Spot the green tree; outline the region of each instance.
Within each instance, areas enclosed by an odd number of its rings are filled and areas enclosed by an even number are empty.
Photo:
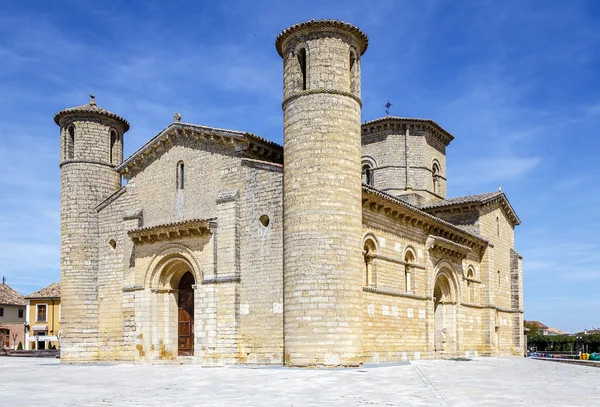
[[[524,327],[528,329],[529,329],[528,335],[536,335],[540,334],[540,328],[538,324],[536,322],[532,321],[524,321]]]

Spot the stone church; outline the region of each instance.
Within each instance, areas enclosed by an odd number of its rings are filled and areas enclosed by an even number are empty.
[[[123,142],[130,125],[125,119],[98,106],[93,97],[89,104],[59,111],[53,119],[60,128],[62,337],[61,358],[63,362],[127,361],[142,362],[178,361],[204,365],[251,364],[336,367],[440,357],[523,354],[522,258],[514,249],[514,227],[521,222],[502,191],[446,198],[446,149],[454,137],[433,120],[387,116],[361,124],[361,65],[369,40],[359,28],[337,20],[312,21],[290,26],[277,37],[275,46],[283,61],[283,146],[251,133],[185,123],[179,116],[129,157],[123,160]]]

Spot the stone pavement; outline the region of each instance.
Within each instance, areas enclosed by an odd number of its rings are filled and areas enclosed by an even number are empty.
[[[76,365],[62,365],[56,359],[44,359],[0,357],[0,403],[1,407],[106,406],[283,406],[433,406],[437,407],[538,405],[543,406],[600,406],[600,369],[588,367],[517,358],[480,358],[470,361],[420,361],[383,367],[377,366],[345,370],[307,370],[278,367],[257,367],[202,368],[194,365],[132,365],[128,364]]]

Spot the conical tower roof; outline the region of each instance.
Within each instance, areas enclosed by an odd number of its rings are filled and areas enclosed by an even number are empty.
[[[98,115],[112,118],[122,123],[125,132],[129,130],[129,123],[123,118],[109,111],[98,106],[95,101],[95,96],[91,94],[91,99],[89,103],[84,105],[63,109],[54,116],[54,120],[57,125],[60,125],[61,120],[66,117],[71,116],[82,115],[80,114],[89,115]]]

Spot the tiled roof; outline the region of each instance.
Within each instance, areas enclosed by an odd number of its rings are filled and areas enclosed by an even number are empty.
[[[342,21],[326,19],[324,20],[313,20],[302,22],[291,26],[281,32],[276,39],[275,45],[279,55],[283,57],[283,50],[282,48],[283,42],[287,36],[294,32],[302,30],[307,30],[331,27],[332,26],[346,29],[353,32],[356,36],[359,42],[361,56],[365,52],[368,46],[368,36],[361,30],[357,27],[351,24]]]
[[[0,305],[8,305],[25,306],[26,302],[23,296],[3,282],[0,286]]]
[[[484,203],[504,194],[501,192],[489,192],[487,193],[477,194],[458,197],[443,200],[436,202],[423,206],[424,209],[443,207],[456,205],[460,205],[472,203]]]
[[[363,193],[368,193],[373,194],[396,204],[397,205],[402,206],[412,211],[416,214],[418,214],[435,222],[447,229],[452,230],[487,245],[489,242],[483,237],[474,234],[433,215],[426,212],[421,209],[414,206],[407,202],[406,202],[399,198],[377,189],[367,184],[362,184]]]
[[[531,321],[524,321],[525,323],[529,323],[536,326],[541,329],[548,329],[549,327],[542,323],[538,321],[533,320]]]
[[[60,298],[60,283],[52,283],[52,284],[25,297],[27,299],[32,299],[53,298]]]
[[[108,117],[115,119],[119,121],[123,124],[125,132],[129,130],[129,123],[123,118],[111,112],[96,105],[94,100],[92,99],[89,104],[64,109],[56,114],[54,117],[54,120],[57,125],[60,125],[60,121],[63,117],[72,115],[83,114],[96,114]]]
[[[488,203],[496,200],[500,201],[502,207],[506,212],[508,216],[515,225],[522,223],[503,192],[499,191],[496,192],[491,192],[458,197],[443,200],[426,205],[424,205],[421,209],[428,212],[435,212],[436,210],[456,206],[470,205],[475,204],[479,205]]]

